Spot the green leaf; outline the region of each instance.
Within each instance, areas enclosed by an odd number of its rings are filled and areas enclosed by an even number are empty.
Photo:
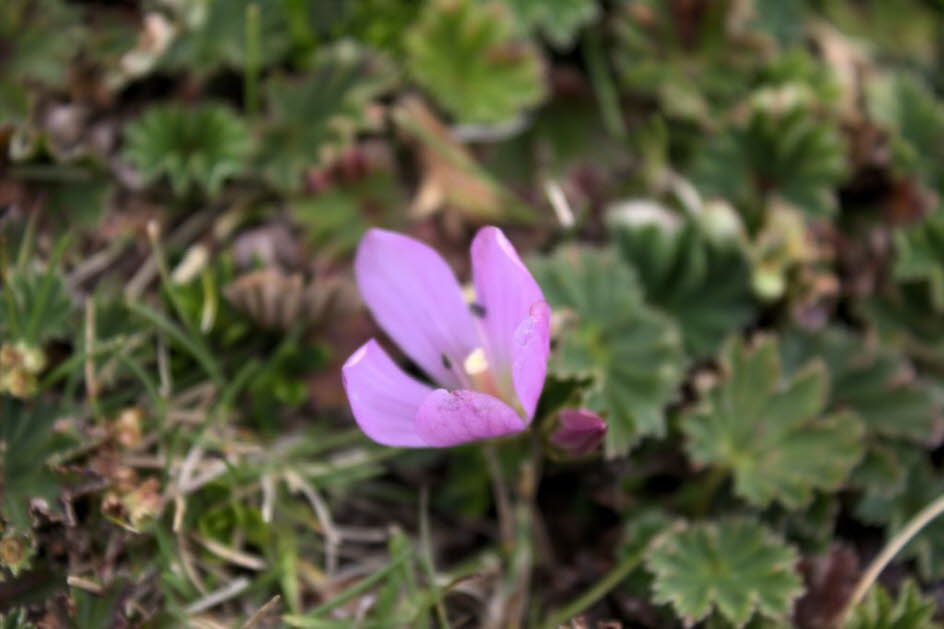
[[[713,243],[690,221],[680,229],[670,229],[654,224],[621,228],[616,236],[622,256],[636,269],[648,302],[676,319],[683,334],[688,352],[695,357],[713,354],[728,335],[746,324],[757,308],[750,288],[750,272],[746,259],[736,243]]]
[[[544,34],[556,48],[564,50],[571,48],[581,27],[593,21],[599,15],[599,7],[596,0],[503,0],[504,4],[510,8],[521,23],[528,29]]]
[[[76,56],[79,38],[82,34],[81,22],[71,6],[59,0],[4,0],[0,5],[0,78],[0,130],[9,123],[22,124],[28,122],[33,96],[30,89],[40,85],[58,88],[65,82],[72,58]]]
[[[938,606],[934,600],[923,595],[914,581],[908,580],[899,590],[897,599],[893,599],[882,585],[875,584],[864,599],[852,611],[846,625],[847,629],[931,629],[942,626],[932,621]]]
[[[81,33],[81,21],[71,6],[59,0],[5,0],[0,7],[0,41],[4,42],[3,52],[0,56],[0,76],[4,76],[4,82],[18,83],[37,82],[55,86],[64,81],[69,67],[69,61],[76,53],[76,44]]]
[[[643,436],[662,436],[665,432],[665,406],[676,394],[685,366],[681,335],[672,322],[646,305],[636,275],[611,252],[564,246],[552,257],[532,260],[532,269],[551,307],[571,309],[577,320],[562,334],[551,363],[551,372],[563,378],[591,379],[591,386],[584,391],[582,404],[606,417],[609,426],[606,447],[608,456],[625,454]]]
[[[204,0],[199,3],[183,4],[185,12],[189,4],[189,13],[182,18],[188,27],[169,47],[161,61],[163,65],[175,70],[184,70],[206,75],[222,68],[241,69],[246,63],[247,9],[254,4],[259,9],[259,60],[264,67],[281,60],[289,51],[292,41],[287,35],[289,31],[282,3],[262,0]]]
[[[940,496],[944,481],[944,477],[936,471],[924,453],[913,448],[909,450],[900,449],[898,453],[900,459],[906,467],[906,477],[900,492],[890,494],[885,490],[868,487],[856,509],[856,516],[869,523],[886,525],[885,537],[889,539],[902,530],[914,515]],[[924,578],[939,579],[944,575],[944,520],[939,518],[932,521],[903,548],[899,555],[901,559],[913,558],[917,560],[918,571]]]
[[[759,64],[760,55],[732,37],[729,25],[733,2],[723,0],[704,5],[704,10],[682,15],[672,4],[659,0],[629,0],[620,4],[606,23],[613,33],[612,57],[617,77],[622,85],[630,90],[654,96],[665,114],[706,125],[715,124],[715,110],[724,110],[738,100],[746,89],[748,78]],[[678,23],[686,20],[686,27],[682,28]]]
[[[392,70],[382,58],[352,44],[342,43],[320,51],[312,67],[303,78],[276,77],[267,85],[269,118],[264,127],[260,158],[263,174],[270,183],[283,190],[296,191],[301,187],[303,170],[320,164],[326,156],[335,155],[347,147],[368,124],[368,105],[391,85]]]
[[[64,438],[53,432],[53,424],[60,416],[55,408],[39,404],[24,404],[5,398],[0,401],[3,420],[0,424],[0,441],[4,449],[2,464],[3,499],[0,503],[0,515],[5,522],[20,533],[28,533],[31,529],[31,520],[29,514],[29,502],[34,499],[43,499],[52,511],[58,511],[58,497],[61,490],[59,478],[48,465],[51,455],[64,446]]]
[[[393,173],[380,171],[355,181],[338,183],[315,195],[299,199],[290,207],[293,218],[306,232],[308,242],[323,256],[344,256],[353,252],[363,234],[370,226],[365,211],[370,210],[372,216],[376,218],[401,207],[406,201]]]
[[[944,367],[944,310],[938,310],[931,283],[925,282],[904,282],[892,286],[887,293],[874,296],[863,304],[864,314],[877,330],[883,342],[899,348],[914,357]]]
[[[792,602],[802,591],[801,580],[793,568],[798,558],[796,552],[761,524],[744,520],[730,520],[725,522],[678,526],[657,539],[647,559],[647,567],[654,575],[653,592],[656,603],[670,603],[687,626],[704,619],[715,609],[737,627],[743,627],[756,612],[775,619],[785,619],[791,610]]]
[[[463,123],[496,123],[511,119],[522,110],[537,104],[545,97],[542,59],[537,48],[531,42],[516,37],[514,16],[503,5],[492,3],[482,5],[469,0],[434,0],[406,35],[405,44],[408,66],[413,76],[444,107]]]
[[[122,592],[123,588],[113,583],[104,594],[95,594],[73,587],[71,596],[75,611],[70,623],[71,629],[96,629],[108,626],[122,626],[128,623],[121,608],[123,599],[126,595]]]
[[[917,174],[925,185],[938,192],[944,190],[944,118],[944,105],[925,82],[917,76],[898,70],[891,74],[882,75],[868,82],[866,95],[868,108],[873,117],[889,129],[893,163],[900,171]]]
[[[831,328],[815,333],[791,330],[782,335],[781,351],[786,369],[790,373],[814,358],[821,358],[829,369],[832,385],[828,409],[833,410],[848,409],[856,412],[870,432],[880,436],[904,438],[920,443],[926,443],[932,434],[939,410],[929,389],[914,376],[913,369],[904,357],[888,349],[874,347],[842,328]]]
[[[817,360],[787,379],[782,376],[777,344],[774,339],[765,339],[752,348],[742,343],[730,343],[723,351],[722,360],[725,377],[719,386],[709,392],[702,405],[684,415],[681,427],[687,438],[686,450],[698,465],[716,465],[733,473],[736,493],[754,505],[764,506],[776,500],[788,508],[799,508],[809,503],[815,490],[832,490],[840,487],[862,455],[863,426],[852,413],[840,412],[824,415],[827,400],[828,380],[825,366]]]
[[[176,194],[184,195],[197,185],[212,197],[219,192],[225,180],[243,172],[251,147],[249,132],[242,120],[224,105],[204,104],[190,108],[174,104],[154,106],[126,128],[127,157],[140,171],[146,180],[152,181],[162,176],[167,176]]]
[[[838,208],[835,190],[846,176],[846,152],[836,124],[825,118],[806,103],[799,86],[786,86],[775,90],[758,92],[746,121],[736,121],[705,144],[695,163],[693,176],[705,193],[726,198],[745,212],[756,215],[776,194],[812,217],[830,217]]]
[[[921,223],[895,233],[896,255],[893,270],[895,278],[902,281],[925,281],[929,284],[930,295],[936,311],[944,312],[944,212],[936,211],[927,216]]]

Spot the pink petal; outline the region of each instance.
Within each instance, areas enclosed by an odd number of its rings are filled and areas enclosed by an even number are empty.
[[[365,234],[358,248],[355,263],[355,272],[361,295],[380,326],[430,377],[444,386],[457,387],[462,385],[454,371],[461,368],[467,356],[478,344],[474,323],[455,276],[444,260],[430,247],[406,236],[380,229],[371,229]]]
[[[360,348],[347,360],[342,369],[342,379],[352,412],[361,430],[374,441],[384,445],[408,447],[424,447],[428,445],[416,430],[416,417],[421,406],[433,389],[416,381],[398,368],[375,340],[371,339]]]
[[[598,447],[605,437],[608,426],[596,413],[586,409],[565,409],[560,412],[558,418],[559,425],[550,438],[551,443],[567,453],[576,456],[582,456],[590,453]]]
[[[431,446],[444,447],[521,432],[526,428],[526,424],[517,413],[503,402],[490,395],[469,390],[446,391],[445,389],[437,389],[428,395],[422,404],[417,415],[416,429],[420,436]]]
[[[530,316],[520,323],[514,334],[512,353],[512,377],[516,395],[529,421],[533,415],[544,385],[550,348],[550,308],[545,301],[535,303],[531,308]]]
[[[545,301],[542,291],[501,230],[491,225],[480,229],[473,241],[471,248],[473,279],[476,291],[477,314],[485,342],[485,351],[491,368],[501,377],[508,377],[512,368],[514,340],[517,329],[530,315],[533,304]]]

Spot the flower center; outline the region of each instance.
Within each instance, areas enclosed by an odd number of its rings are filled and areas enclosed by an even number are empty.
[[[488,394],[505,401],[513,406],[517,403],[511,385],[510,378],[500,378],[490,366],[483,347],[478,347],[469,354],[463,362],[462,369],[471,387],[476,390]]]

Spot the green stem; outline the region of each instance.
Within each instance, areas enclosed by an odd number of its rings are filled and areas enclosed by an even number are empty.
[[[861,602],[876,579],[899,551],[906,545],[929,523],[944,512],[944,495],[941,495],[914,516],[903,529],[888,542],[882,551],[872,562],[860,578],[852,594],[838,618],[837,626],[843,626],[852,610]]]
[[[258,80],[260,49],[260,23],[259,6],[256,2],[246,6],[245,25],[246,25],[245,38],[246,52],[245,59],[244,96],[246,111],[251,116],[258,112]]]
[[[589,29],[582,43],[582,51],[586,60],[592,86],[597,98],[604,124],[608,132],[621,140],[627,138],[627,133],[620,109],[619,97],[608,68],[599,35],[593,29]]]
[[[542,625],[546,629],[554,629],[572,619],[604,597],[630,575],[640,564],[648,545],[624,558],[599,581],[585,592],[564,607],[558,610],[546,619]]]

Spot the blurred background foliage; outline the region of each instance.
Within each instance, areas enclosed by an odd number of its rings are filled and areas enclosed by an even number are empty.
[[[944,99],[944,4],[939,0],[82,0],[2,0],[0,15],[0,627],[580,627],[575,615],[637,627],[835,627],[856,578],[884,544],[944,488]],[[376,329],[359,302],[349,263],[360,236],[372,225],[401,230],[434,245],[467,280],[467,245],[477,226],[500,224],[531,266],[554,310],[554,352],[534,431],[517,442],[434,451],[400,451],[371,444],[353,426],[340,385],[339,366]],[[944,575],[944,523],[922,531],[848,619],[848,627],[916,629],[937,626]],[[580,406],[601,414],[610,428],[599,454],[570,461],[546,443],[560,409]]]

